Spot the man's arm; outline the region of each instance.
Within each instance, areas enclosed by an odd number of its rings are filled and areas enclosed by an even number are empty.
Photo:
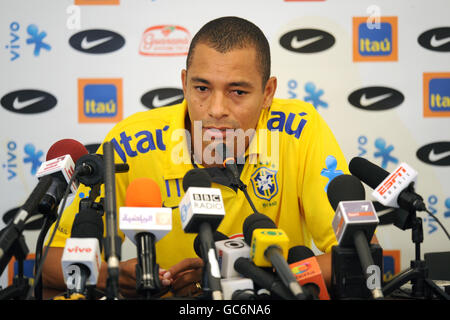
[[[44,262],[42,275],[43,291],[43,295],[44,299],[48,299],[65,292],[67,288],[64,279],[61,264],[61,260],[64,248],[58,247],[50,247],[47,257]],[[136,258],[120,262],[119,284],[120,292],[124,297],[135,297],[137,294],[136,289],[135,266],[137,262]],[[106,287],[106,282],[108,275],[108,270],[106,262],[102,261],[102,262],[96,287],[101,291],[105,291]]]

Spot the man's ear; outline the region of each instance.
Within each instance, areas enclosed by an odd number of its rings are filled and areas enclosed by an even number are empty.
[[[187,70],[183,69],[181,72],[182,89],[183,89],[184,96],[186,97],[187,78]]]
[[[275,94],[277,86],[277,78],[275,77],[270,77],[266,83],[264,90],[264,103],[263,107],[265,108],[269,108],[272,103],[273,98]]]

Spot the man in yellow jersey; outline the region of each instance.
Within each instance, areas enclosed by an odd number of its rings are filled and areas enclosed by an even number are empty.
[[[221,188],[226,214],[217,230],[229,237],[241,237],[243,221],[253,212],[243,193],[233,185],[227,172],[215,159],[214,145],[223,140],[234,151],[242,182],[248,186],[249,195],[258,211],[272,219],[278,227],[286,232],[290,240],[290,247],[301,245],[310,246],[312,240],[324,254],[317,256],[327,284],[331,283],[331,247],[337,244],[331,224],[334,214],[326,193],[328,184],[335,176],[348,173],[347,163],[330,129],[312,105],[298,100],[286,100],[274,98],[278,80],[270,74],[270,52],[267,40],[259,28],[244,19],[233,17],[224,17],[209,22],[195,35],[191,43],[187,59],[186,70],[182,70],[181,77],[185,100],[178,105],[137,113],[120,122],[110,131],[105,140],[114,143],[116,161],[129,163],[129,172],[116,175],[116,188],[117,207],[124,206],[127,185],[136,178],[149,177],[159,184],[164,207],[173,207],[173,230],[156,244],[157,263],[161,266],[160,278],[164,286],[169,287],[176,296],[194,294],[199,288],[203,263],[194,252],[193,241],[196,235],[183,233],[178,205],[184,194],[182,180],[186,173],[195,167],[205,168],[212,178],[214,188]],[[74,201],[64,213],[45,263],[43,282],[46,288],[65,290],[60,263],[62,251],[78,209],[78,201]],[[135,259],[120,262],[120,292],[126,296],[136,296]],[[106,288],[107,266],[103,261],[97,288]],[[81,187],[79,191],[87,194],[89,188]]]

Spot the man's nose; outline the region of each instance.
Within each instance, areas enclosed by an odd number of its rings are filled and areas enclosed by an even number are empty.
[[[223,93],[219,92],[214,92],[211,97],[211,100],[209,105],[208,112],[209,116],[215,119],[220,119],[227,116],[228,115],[228,111],[227,102]]]

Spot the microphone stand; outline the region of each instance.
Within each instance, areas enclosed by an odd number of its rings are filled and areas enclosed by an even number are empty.
[[[30,287],[29,280],[28,278],[24,276],[24,261],[29,251],[29,250],[26,244],[24,236],[20,235],[14,242],[11,247],[5,255],[8,261],[14,255],[18,264],[18,276],[13,279],[13,283],[8,287],[0,291],[0,300],[8,300],[12,299],[19,300],[23,300],[25,297]]]
[[[116,210],[115,178],[114,149],[112,142],[105,142],[103,145],[104,152],[105,178],[105,198],[106,204],[105,208],[106,218],[106,237],[104,245],[105,247],[105,256],[108,266],[108,275],[106,287],[106,295],[108,300],[118,299],[119,293],[119,274],[120,252],[121,240],[117,233]]]
[[[36,244],[35,255],[35,259],[34,274],[37,274],[38,267],[41,263],[42,252],[45,238],[52,224],[56,221],[57,217],[57,211],[58,207],[56,205],[49,214],[45,215],[44,222],[43,226],[40,233]],[[36,300],[43,300],[43,292],[42,279],[43,278],[39,277],[36,282],[34,293],[35,297],[33,298]]]
[[[423,227],[421,218],[417,217],[416,210],[411,206],[407,206],[409,214],[408,221],[405,229],[410,227],[412,230],[412,240],[415,245],[415,260],[412,260],[409,268],[401,272],[385,285],[383,289],[383,295],[388,295],[406,283],[411,281],[412,285],[412,297],[419,298],[432,299],[434,293],[439,298],[446,300],[450,300],[450,295],[447,294],[428,277],[428,268],[425,261],[421,260],[421,249],[420,245],[423,241]],[[414,193],[413,182],[407,187],[409,192]]]

